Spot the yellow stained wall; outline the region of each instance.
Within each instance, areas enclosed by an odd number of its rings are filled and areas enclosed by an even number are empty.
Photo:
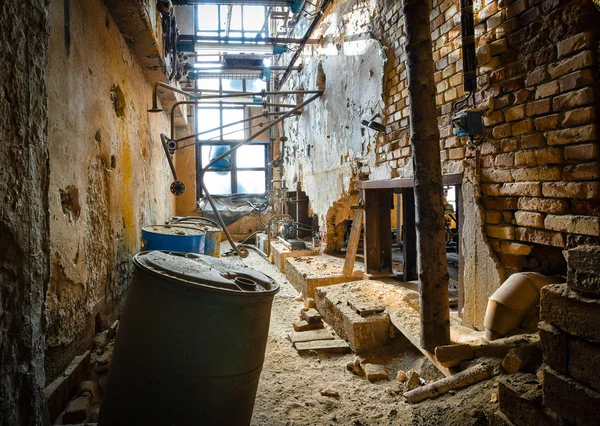
[[[150,114],[152,89],[102,0],[70,1],[70,21],[65,22],[64,0],[51,0],[49,60],[47,68],[48,103],[48,140],[50,156],[50,181],[49,190],[50,218],[51,278],[47,296],[46,370],[49,378],[61,372],[74,356],[86,349],[96,329],[104,327],[118,315],[132,272],[131,257],[140,249],[141,227],[148,224],[162,223],[174,213],[174,201],[169,191],[170,173],[158,135],[169,130],[166,114]]]

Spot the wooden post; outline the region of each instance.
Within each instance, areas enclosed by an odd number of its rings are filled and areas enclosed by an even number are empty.
[[[390,202],[392,193],[390,188],[384,189],[370,189],[364,190],[365,210],[364,222],[365,264],[365,273],[375,275],[392,275],[391,224],[391,209]]]
[[[423,348],[433,352],[437,346],[450,344],[448,280],[443,219],[443,194],[439,142],[438,116],[435,99],[435,87],[430,24],[430,2],[419,0],[404,0],[403,10],[406,39],[408,94],[410,109],[410,134],[413,153],[414,181],[416,208],[416,216],[421,328],[420,339]]]
[[[415,217],[415,201],[413,188],[404,188],[402,191],[403,207],[403,225],[404,229],[403,234],[403,280],[406,282],[416,280],[418,279],[417,272],[416,234]]]
[[[350,207],[354,212],[353,221],[350,236],[348,242],[343,271],[344,276],[349,277],[353,276],[354,265],[362,230],[364,211],[364,205],[356,205]]]

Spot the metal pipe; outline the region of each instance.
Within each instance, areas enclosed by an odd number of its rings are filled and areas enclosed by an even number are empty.
[[[153,89],[153,95],[152,93],[153,100],[152,109],[148,110],[148,112],[155,113],[164,111],[163,109],[158,107],[158,86],[160,86],[177,93],[179,93],[190,98],[197,98],[197,95],[195,95],[190,92],[185,91],[171,86],[163,82],[159,81],[154,84]]]
[[[204,96],[194,101],[179,101],[174,103],[171,108],[171,114],[170,118],[171,122],[171,136],[170,141],[175,139],[175,124],[174,122],[175,118],[174,109],[180,105],[192,105],[201,104],[203,100],[210,99],[214,99],[229,98],[238,96],[241,94],[244,96],[261,96],[283,94],[298,94],[302,93],[313,94],[318,94],[317,97],[321,95],[322,91],[317,90],[313,91],[295,91],[273,92],[231,92],[224,94],[220,95],[216,95]]]
[[[279,215],[273,215],[269,220],[267,230],[267,256],[271,255],[270,254],[271,230],[273,220],[278,220],[284,218],[288,218],[292,221],[292,217],[288,214],[281,214]]]
[[[161,132],[160,136],[163,147],[172,173],[175,181],[178,181],[178,179],[174,164],[173,163],[171,156],[168,149],[166,135],[162,133]]]
[[[269,124],[269,126],[256,132],[245,140],[236,145],[224,153],[216,157],[205,166],[200,172],[199,178],[202,190],[203,190],[219,222],[222,226],[225,234],[233,249],[242,257],[248,257],[248,250],[243,248],[240,249],[236,246],[210,194],[207,190],[204,180],[204,176],[207,170],[219,161],[223,159],[241,147],[249,143],[258,136],[293,114],[316,99],[321,96],[322,92],[313,96],[299,105],[295,108],[287,112]]]
[[[309,39],[312,34],[321,20],[327,7],[332,3],[332,0],[324,0],[317,14],[311,23],[304,36],[300,44],[291,59],[286,70],[283,75],[278,81],[275,86],[276,90],[280,89],[283,85],[291,73],[292,68],[299,57],[305,45],[310,43]],[[315,40],[317,42],[319,41]]]
[[[221,44],[233,42],[234,43],[246,43],[247,46],[253,46],[249,43],[284,44],[318,44],[319,40],[304,40],[304,38],[257,37],[235,37],[205,36],[186,35],[180,35],[180,41],[190,41],[195,43],[204,42],[216,42]]]

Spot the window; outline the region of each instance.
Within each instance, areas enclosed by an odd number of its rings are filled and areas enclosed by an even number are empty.
[[[252,105],[252,99],[247,98],[225,99],[196,106],[196,133],[204,132],[198,136],[198,147],[196,157],[197,171],[201,170],[213,160],[229,150],[232,146],[244,140],[259,129],[259,119],[249,121],[250,117],[259,116],[262,110],[260,104]],[[267,170],[269,150],[268,132],[265,132],[248,144],[213,164],[204,176],[204,182],[211,195],[253,194],[262,194],[266,192],[268,174]],[[251,43],[256,36],[268,36],[265,26],[266,10],[264,6],[220,5],[196,5],[196,32],[197,36],[224,37],[236,37],[245,38],[238,44]],[[203,75],[195,82],[197,90],[234,91],[248,91],[257,92],[267,88],[267,84],[259,78],[260,74],[248,72],[238,72],[238,76],[227,72],[224,62],[225,56],[216,49],[208,49],[197,50],[196,68]],[[201,186],[198,182],[198,196],[203,197]]]

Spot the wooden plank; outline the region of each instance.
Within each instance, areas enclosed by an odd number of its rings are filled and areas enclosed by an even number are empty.
[[[321,341],[301,342],[297,343],[294,345],[299,354],[304,354],[308,353],[312,351],[320,352],[339,353],[347,353],[351,352],[351,349],[347,342],[343,340],[319,340]]]
[[[316,330],[300,332],[293,332],[289,333],[289,339],[293,344],[301,342],[307,342],[319,340],[335,340],[335,335],[331,331],[323,329],[319,329],[321,330]]]
[[[308,308],[310,309],[302,310],[301,315],[304,320],[310,324],[322,322],[322,318],[320,314],[317,310],[313,308]]]
[[[348,277],[352,277],[353,273],[354,266],[362,229],[363,219],[364,214],[362,209],[355,209],[354,212],[352,228],[348,242],[343,271],[344,276]]]

